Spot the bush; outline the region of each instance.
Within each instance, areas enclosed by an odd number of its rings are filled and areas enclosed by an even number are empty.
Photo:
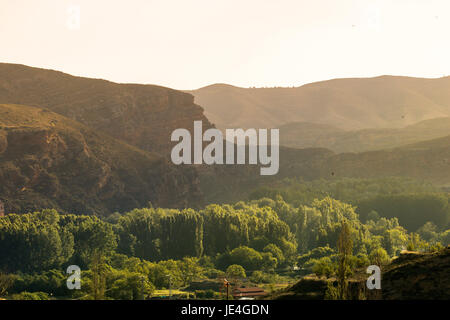
[[[445,246],[446,246],[450,245],[450,229],[448,230],[447,230],[442,233],[441,233],[440,237],[441,239],[441,243]]]
[[[329,257],[324,257],[317,260],[316,259],[312,269],[312,270],[316,275],[320,277],[323,276],[330,277],[335,271],[335,267],[333,263]]]
[[[238,264],[242,266],[248,270],[254,270],[261,269],[263,265],[263,258],[261,253],[251,248],[245,246],[241,246],[232,250],[231,252],[223,254],[219,257],[218,262],[219,267],[226,267],[227,265],[231,265]]]
[[[229,266],[226,271],[226,275],[231,278],[246,278],[246,275],[245,270],[242,266],[235,264]]]
[[[195,295],[197,299],[214,299],[216,298],[218,293],[210,289],[208,290],[197,290],[195,291]]]
[[[250,281],[257,284],[262,283],[266,283],[266,284],[270,283],[274,283],[277,281],[277,277],[275,274],[267,273],[260,271],[254,271],[251,276],[250,279]]]
[[[214,279],[221,278],[225,277],[225,272],[222,271],[217,269],[211,268],[205,270],[204,275],[209,279]]]
[[[10,291],[10,292],[14,293],[27,292],[44,292],[58,296],[64,296],[70,293],[66,285],[67,276],[60,270],[53,269],[45,272],[33,274],[22,274],[18,275]]]
[[[380,266],[388,264],[390,262],[390,258],[385,249],[381,248],[377,248],[370,253],[369,257],[370,263]]]
[[[318,247],[313,249],[307,253],[303,255],[302,255],[298,258],[298,262],[299,266],[303,266],[303,267],[312,259],[316,259],[314,260],[324,257],[328,257],[333,255],[336,254],[336,251],[328,246],[324,246],[326,247]]]
[[[49,296],[47,293],[43,292],[23,292],[21,293],[12,295],[12,299],[15,300],[49,300]]]

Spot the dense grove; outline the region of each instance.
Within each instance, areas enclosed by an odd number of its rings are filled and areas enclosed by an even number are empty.
[[[354,205],[356,214],[358,213],[361,221],[365,222],[372,211],[377,212],[380,216],[388,218],[397,217],[402,225],[410,231],[415,231],[429,221],[441,226],[449,227],[450,219],[450,197],[448,192],[444,192],[438,188],[426,182],[406,178],[390,177],[377,179],[365,179],[343,178],[331,180],[323,180],[305,181],[296,178],[279,181],[271,186],[262,187],[255,190],[250,195],[250,199],[259,199],[265,197],[276,199],[279,195],[287,202],[295,207],[305,204],[310,204],[316,199],[321,199],[327,196]]]
[[[327,192],[322,190],[322,196],[313,197],[319,188],[308,188],[311,198],[293,202],[293,188],[279,189],[283,192],[273,193],[269,189],[257,191],[266,197],[228,205],[212,204],[200,210],[187,209],[183,210],[152,208],[135,209],[124,214],[115,213],[105,217],[65,214],[49,209],[27,214],[10,214],[0,219],[0,294],[22,299],[45,299],[51,297],[86,299],[137,299],[150,295],[157,289],[188,287],[193,280],[227,277],[235,280],[247,278],[253,283],[271,283],[293,279],[309,272],[329,276],[336,272],[338,250],[337,245],[344,221],[352,240],[351,265],[355,268],[374,263],[386,263],[403,249],[435,250],[450,243],[448,195],[428,189],[406,194],[399,184],[391,188],[397,192],[383,193],[372,183],[343,181],[341,194],[351,196],[350,188],[358,189],[357,196],[347,200],[353,204],[331,198]],[[66,267],[77,264],[82,270],[82,290],[69,291],[66,286]],[[354,206],[357,201],[361,207]]]

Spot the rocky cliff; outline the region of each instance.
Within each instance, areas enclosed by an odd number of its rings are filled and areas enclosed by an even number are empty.
[[[154,206],[169,207],[179,207],[194,206],[201,201],[196,172],[192,169],[175,167],[160,155],[144,151],[91,129],[81,124],[45,109],[20,105],[12,105],[0,104],[0,200],[4,201],[7,213],[16,212],[20,213],[45,208],[55,208],[65,212],[80,213],[96,213],[100,214],[146,206],[151,202]]]
[[[57,71],[35,68],[22,65],[0,63],[0,103],[19,104],[46,108],[124,141],[145,150],[159,153],[166,156],[173,145],[170,141],[170,135],[175,128],[183,128],[192,129],[194,120],[202,120],[204,129],[212,126],[203,114],[203,109],[194,103],[194,97],[189,94],[163,87],[151,85],[127,84],[119,84],[103,80],[71,76]]]

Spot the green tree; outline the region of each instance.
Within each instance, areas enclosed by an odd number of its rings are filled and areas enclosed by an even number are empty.
[[[417,230],[417,232],[420,236],[423,239],[428,242],[436,242],[438,239],[439,235],[437,226],[433,223],[429,221]]]
[[[415,233],[411,233],[410,236],[410,238],[407,245],[407,250],[412,251],[422,251],[426,249],[427,245],[427,243],[423,240],[421,239],[419,234]]]
[[[385,249],[381,248],[377,248],[372,251],[369,256],[369,260],[371,264],[374,264],[382,268],[382,267],[390,262],[390,258],[388,254]]]
[[[154,291],[155,287],[154,286],[145,275],[135,272],[131,272],[124,270],[113,270],[108,276],[109,288],[107,294],[110,298],[121,300],[138,300],[145,299],[150,296]]]
[[[255,249],[244,246],[242,246],[232,250],[230,253],[222,255],[221,259],[219,259],[219,263],[222,267],[226,267],[228,265],[237,264],[242,265],[245,269],[250,270],[254,270],[261,269],[263,265],[263,259],[262,254],[255,250]]]
[[[338,288],[339,298],[344,301],[347,297],[347,290],[348,284],[347,280],[348,276],[352,273],[351,266],[351,258],[353,249],[352,230],[348,222],[343,220],[342,224],[341,231],[339,235],[337,246],[339,255],[337,271]]]
[[[203,269],[199,264],[199,259],[197,258],[189,257],[185,257],[180,261],[179,262],[179,268],[181,272],[182,277],[183,285],[184,286],[188,285],[193,279],[202,277],[203,275]]]
[[[283,253],[281,249],[277,246],[276,245],[271,243],[272,244],[269,244],[263,248],[263,252],[267,252],[272,254],[272,256],[276,258],[279,265],[283,264],[285,262],[285,258]]]
[[[245,269],[240,265],[235,264],[229,266],[226,271],[226,275],[232,279],[246,278],[246,276]]]
[[[58,224],[59,216],[55,210],[42,210],[44,211],[31,214],[25,214],[21,215],[11,214],[0,219],[0,262],[0,269],[11,272],[21,271],[25,272],[47,270],[53,267],[59,267],[70,258],[73,252],[73,236]]]
[[[333,275],[335,271],[335,268],[334,264],[329,257],[323,257],[319,259],[314,261],[314,264],[312,270],[316,275],[320,277],[325,276],[328,278],[332,275]]]
[[[106,284],[106,280],[108,272],[110,272],[110,267],[105,263],[105,259],[101,252],[95,251],[92,255],[92,261],[90,265],[91,275],[91,295],[94,300],[100,300],[105,299]]]
[[[8,293],[8,289],[13,286],[16,276],[11,274],[8,274],[0,272],[0,297],[5,295]]]
[[[82,268],[87,267],[94,257],[94,255],[99,254],[106,258],[112,255],[117,246],[117,237],[111,224],[105,222],[96,217],[90,216],[86,216],[64,215],[61,220],[61,225],[73,235],[74,241],[74,252],[71,261],[74,264],[78,265]]]

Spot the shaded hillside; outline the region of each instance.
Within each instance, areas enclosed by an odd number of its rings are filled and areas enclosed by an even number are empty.
[[[260,176],[259,166],[194,166],[182,165],[174,168],[168,165],[154,171],[155,176],[146,176],[146,171],[141,172],[139,168],[155,168],[145,152],[139,165],[126,160],[124,164],[115,163],[114,155],[121,154],[118,142],[106,137],[98,140],[113,141],[100,160],[118,168],[124,166],[130,170],[118,170],[122,174],[134,174],[125,178],[117,178],[128,186],[137,185],[131,200],[119,200],[120,206],[108,204],[103,209],[127,208],[147,203],[149,191],[159,206],[197,205],[199,196],[198,183],[207,202],[225,202],[243,199],[256,187],[287,177],[302,177],[307,180],[319,178],[401,176],[423,179],[442,185],[450,184],[449,155],[450,136],[416,145],[373,152],[336,154],[325,148],[296,149],[280,148],[280,173],[274,176]],[[142,149],[168,156],[171,147],[170,134],[176,128],[192,128],[194,120],[202,120],[204,128],[211,126],[199,106],[195,105],[191,95],[174,90],[157,86],[113,83],[102,80],[74,77],[60,72],[10,64],[0,64],[0,103],[20,103],[44,107],[86,125],[96,131],[100,131]],[[230,93],[214,105],[223,113],[220,118],[232,127],[239,126],[248,120],[264,122],[251,122],[252,126],[260,127],[269,126],[263,117],[277,122],[298,120],[298,113],[303,117],[299,120],[320,123],[333,122],[334,128],[308,126],[310,140],[319,134],[337,136],[347,133],[338,127],[345,123],[345,129],[367,125],[374,127],[393,124],[391,120],[398,116],[402,119],[399,126],[427,118],[442,116],[448,112],[446,102],[450,92],[446,89],[450,78],[432,80],[395,77],[381,77],[370,79],[347,79],[328,81],[291,89],[244,89],[221,85],[207,87],[213,91],[225,89]],[[441,135],[447,128],[444,119],[420,123],[400,131],[412,132],[414,140],[420,131],[424,138],[434,134],[437,127]],[[80,196],[71,191],[66,199],[77,199],[85,207],[98,207],[101,197],[94,201],[83,191]],[[241,91],[250,93],[258,108],[244,108],[233,102],[240,101]],[[19,148],[24,153],[20,139],[8,138],[3,134],[0,138],[0,151],[6,145]],[[396,142],[385,135],[369,140],[372,133],[368,130],[361,147],[372,141],[380,144]],[[62,149],[51,155],[68,161],[64,170],[69,173],[83,170],[60,154]],[[19,152],[16,159],[20,159],[19,172],[31,166]],[[40,139],[40,129],[34,133],[27,131],[27,140]],[[85,179],[96,179],[104,173],[91,170]],[[154,184],[166,189],[159,197],[155,190],[148,191]],[[28,121],[18,115],[15,132]],[[32,161],[43,151],[29,147]],[[360,138],[353,135],[340,144],[345,146]],[[7,198],[20,200],[20,193],[12,194],[10,185]],[[175,182],[157,182],[176,173]],[[277,97],[283,102],[277,110],[272,108]],[[31,181],[34,174],[32,170],[22,175]],[[5,120],[12,121],[15,110],[10,110]],[[56,174],[58,181],[65,173],[59,170]],[[105,198],[118,199],[115,192]],[[78,139],[70,139],[77,145],[81,144]],[[306,106],[295,101],[307,101]],[[424,95],[418,97],[419,88]],[[229,103],[229,108],[219,109]],[[61,184],[71,184],[68,179]],[[103,145],[96,139],[95,145]],[[92,135],[97,135],[83,126]],[[409,141],[409,132],[404,140]],[[413,113],[402,112],[411,109]],[[434,121],[442,121],[438,126]],[[313,147],[321,147],[316,142]],[[67,205],[58,205],[65,209]]]
[[[327,149],[319,148],[293,149],[280,146],[280,169],[278,174],[273,176],[259,176],[259,166],[217,166],[208,170],[200,170],[201,188],[208,202],[234,202],[242,199],[246,199],[250,192],[259,187],[273,183],[284,178],[300,177],[306,180],[325,179],[336,179],[344,177],[359,178],[406,177],[433,183],[440,186],[450,185],[450,136],[435,139],[394,149],[356,153],[347,153],[337,154]],[[221,183],[216,183],[219,177]]]
[[[181,128],[192,129],[194,120],[203,120],[203,127],[210,127],[209,123],[203,114],[203,109],[193,102],[194,98],[189,94],[167,88],[152,85],[122,84],[113,83],[105,80],[76,77],[56,71],[34,68],[21,65],[0,63],[0,103],[20,104],[47,108],[53,111],[82,123],[94,129],[103,131],[114,137],[125,141],[142,149],[167,155],[171,146],[170,135],[174,129]]]
[[[323,153],[321,157],[309,158],[310,160],[303,158],[308,154],[301,150],[297,151],[287,148],[280,152],[280,163],[284,164],[279,172],[283,175],[300,176],[304,176],[305,166],[309,165],[307,179],[313,175],[317,178],[326,178],[331,179],[341,177],[357,177],[364,178],[398,176],[414,178],[429,181],[439,185],[445,185],[450,183],[450,135],[446,137],[430,140],[393,149],[358,153],[348,153],[336,154],[331,152]],[[305,150],[319,150],[317,149],[302,149]]]
[[[450,183],[450,135],[442,138],[430,140],[390,150],[373,151],[354,154],[355,153],[344,153],[331,157],[328,163],[330,171],[334,172],[335,176],[358,177],[369,177],[400,176],[426,180],[439,185],[446,185]]]
[[[397,129],[367,129],[351,131],[345,131],[331,126],[308,123],[290,123],[280,127],[280,144],[288,147],[297,148],[303,148],[320,147],[329,149],[339,153],[346,152],[361,152],[392,148],[404,145],[442,137],[450,135],[450,118],[447,117],[421,121],[422,122]]]
[[[358,299],[364,297],[365,299],[400,300],[450,300],[450,246],[438,252],[430,253],[404,252],[388,266],[382,268],[381,290],[368,290],[366,286],[366,282],[369,275],[365,273],[365,270],[360,270],[349,279],[350,295],[352,299]],[[276,293],[269,298],[284,300],[324,300],[327,288],[327,282],[334,282],[336,286],[336,278],[325,279],[312,275],[303,278],[298,282],[292,286]]]
[[[252,128],[278,127],[291,122],[308,122],[331,125],[344,130],[353,130],[369,128],[398,128],[413,124],[420,121],[434,118],[450,116],[450,77],[430,79],[389,76],[383,76],[374,78],[363,78],[338,79],[313,83],[294,88],[241,88],[223,84],[216,84],[188,92],[192,93],[195,97],[195,102],[201,105],[205,110],[205,115],[220,129],[237,127]]]
[[[264,176],[260,174],[260,165],[227,165],[209,166],[205,165],[196,167],[198,171],[200,179],[200,187],[207,203],[228,203],[246,199],[250,192],[259,187],[287,177],[302,177],[307,180],[312,180],[327,174],[329,170],[324,170],[327,166],[327,162],[334,154],[331,150],[315,148],[303,149],[293,149],[280,147],[280,162],[278,174]]]
[[[450,246],[441,251],[436,253],[428,253],[422,254],[411,252],[406,252],[400,255],[398,259],[394,260],[392,264],[387,267],[382,277],[382,298],[386,300],[401,299],[417,299],[446,300],[450,299]]]
[[[42,208],[54,208],[73,213],[101,213],[129,210],[133,208],[146,206],[150,203],[163,207],[178,207],[193,206],[201,200],[197,185],[197,177],[194,171],[187,168],[183,170],[172,165],[159,155],[146,152],[94,131],[81,124],[45,109],[19,105],[10,105],[0,104],[0,197],[5,203],[7,212],[25,212]]]

